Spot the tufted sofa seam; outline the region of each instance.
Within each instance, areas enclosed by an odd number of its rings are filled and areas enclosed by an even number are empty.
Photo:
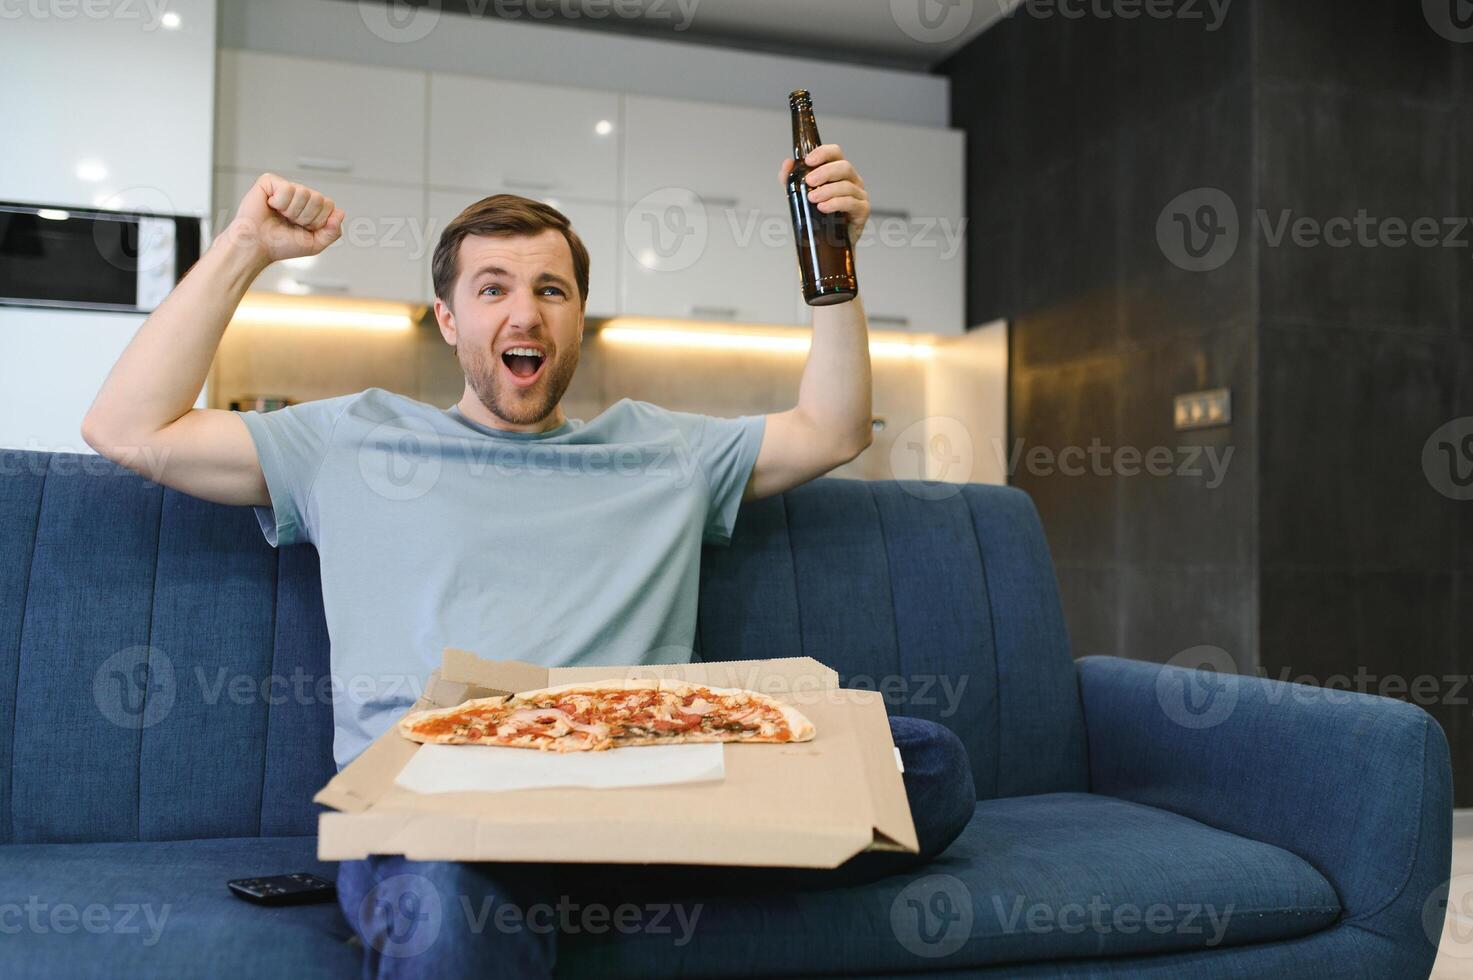
[[[149,606],[148,621],[145,631],[148,673],[145,675],[151,679],[153,638],[152,632],[155,608],[158,600],[158,580],[162,540],[164,505],[167,490],[160,486],[153,573]],[[138,736],[135,771],[135,839],[143,841],[141,819],[142,797],[141,787],[142,779],[142,756],[143,742],[147,732],[147,727],[140,727]],[[147,701],[152,684],[146,682],[142,694],[142,712],[140,718],[146,717]]]
[[[999,792],[1003,762],[1001,748],[1001,719],[1003,712],[1003,689],[1000,664],[1001,655],[997,634],[997,611],[994,605],[994,595],[990,586],[985,556],[969,493],[975,493],[964,488],[965,508],[969,524],[972,529],[972,540],[977,556],[979,572],[982,581],[983,595],[988,611],[988,625],[990,633],[994,674],[993,687],[997,702],[993,715],[993,745],[997,748],[994,752],[994,774],[991,790],[994,796]]]
[[[17,636],[15,675],[15,691],[19,692],[22,650],[25,634],[25,618],[28,607],[29,589],[34,572],[34,563],[39,537],[40,518],[44,507],[44,499],[49,480],[51,454],[46,454],[43,466],[41,486],[37,496],[37,502],[33,527],[31,550],[24,587],[21,598],[21,619]],[[6,843],[10,843],[14,837],[14,790],[15,752],[17,729],[17,712],[12,710],[10,756],[7,778],[9,784],[8,803],[12,809]]]

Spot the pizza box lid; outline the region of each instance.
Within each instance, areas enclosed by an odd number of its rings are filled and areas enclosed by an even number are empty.
[[[613,789],[545,788],[486,793],[465,792],[416,794],[395,785],[395,776],[421,747],[391,728],[334,777],[313,799],[334,811],[319,815],[318,855],[321,860],[352,860],[375,854],[402,855],[413,860],[449,860],[691,864],[830,868],[865,850],[919,851],[882,698],[878,692],[841,689],[836,671],[810,658],[620,667],[547,668],[522,662],[485,660],[467,651],[446,647],[442,663],[411,710],[452,706],[465,700],[580,681],[659,677],[756,690],[797,707],[815,724],[815,739],[801,744],[723,744],[725,775],[723,781]]]

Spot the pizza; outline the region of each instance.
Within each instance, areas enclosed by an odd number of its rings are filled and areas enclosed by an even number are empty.
[[[606,750],[619,747],[704,742],[740,742],[773,743],[809,741],[815,736],[814,726],[797,710],[759,692],[736,688],[723,688],[676,680],[643,679],[574,683],[510,695],[469,700],[453,707],[414,712],[399,721],[399,731],[405,738],[422,743],[498,745],[562,752]]]

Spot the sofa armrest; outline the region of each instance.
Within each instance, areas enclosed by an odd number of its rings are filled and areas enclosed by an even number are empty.
[[[1397,700],[1340,690],[1107,657],[1089,657],[1077,662],[1086,727],[1092,791],[1170,810],[1218,828],[1283,848],[1305,859],[1328,879],[1341,898],[1345,921],[1384,936],[1426,942],[1422,911],[1449,876],[1451,852],[1451,777],[1448,744],[1441,728],[1423,709]]]

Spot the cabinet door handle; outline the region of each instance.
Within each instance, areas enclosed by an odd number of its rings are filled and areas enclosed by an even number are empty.
[[[303,169],[342,173],[352,172],[353,164],[349,159],[312,156],[298,156],[297,161],[299,168]]]
[[[877,323],[892,324],[901,327],[908,327],[910,323],[910,319],[904,316],[877,314],[867,314],[867,320],[871,323]]]
[[[315,291],[337,293],[347,293],[350,288],[349,283],[343,280],[333,280],[297,277],[295,281],[302,286]]]
[[[870,218],[899,218],[909,223],[911,216],[907,210],[883,209],[872,209],[870,213]]]
[[[710,207],[734,207],[738,205],[739,199],[733,196],[704,196],[696,194],[698,201],[705,206]]]
[[[690,309],[690,316],[695,317],[711,317],[727,319],[736,319],[739,312],[736,307],[728,307],[693,305]]]
[[[544,191],[553,189],[558,186],[556,181],[540,181],[510,176],[504,176],[502,181],[505,186],[523,189]]]

